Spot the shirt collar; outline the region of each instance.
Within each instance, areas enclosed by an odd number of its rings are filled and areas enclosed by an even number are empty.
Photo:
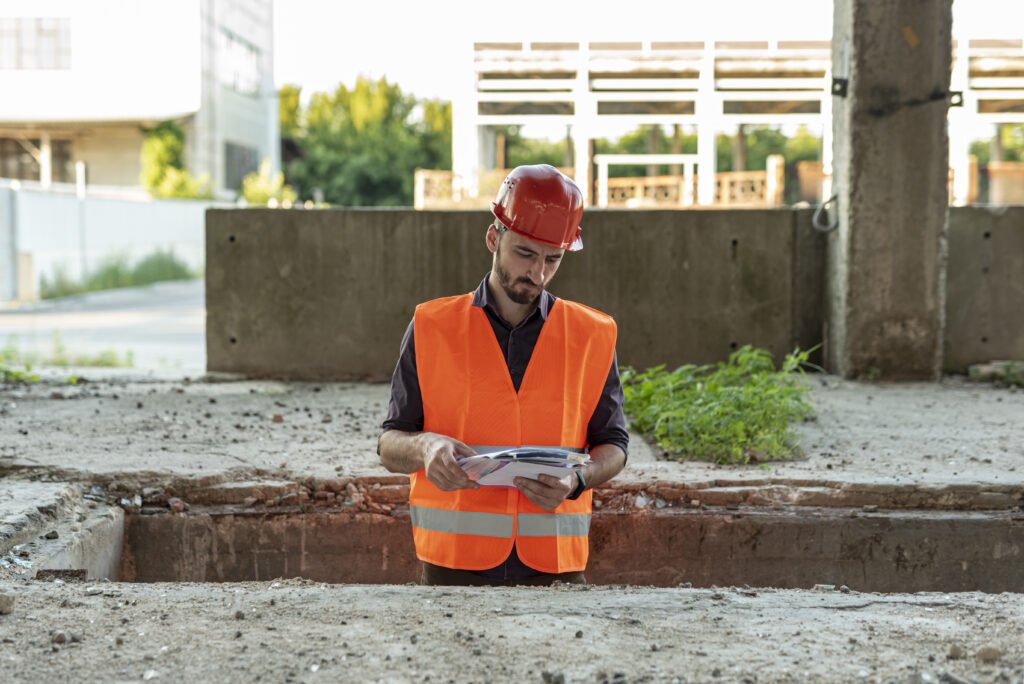
[[[474,292],[473,295],[472,305],[483,308],[489,308],[497,314],[497,309],[493,306],[487,285],[490,271],[484,277]],[[551,307],[556,298],[545,289],[542,289],[536,310],[539,311],[542,320],[546,320]]]

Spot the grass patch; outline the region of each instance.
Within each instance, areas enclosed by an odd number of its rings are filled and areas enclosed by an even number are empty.
[[[63,267],[56,267],[51,276],[42,275],[40,283],[40,298],[47,299],[62,297],[109,289],[148,285],[156,282],[191,279],[201,277],[201,273],[193,272],[186,263],[177,257],[171,249],[155,251],[132,266],[125,255],[117,255],[106,258],[94,269],[88,275],[84,282],[71,278]]]
[[[673,460],[705,460],[725,464],[744,464],[792,458],[796,452],[796,440],[790,425],[813,415],[808,386],[803,370],[813,350],[791,352],[777,370],[769,351],[747,345],[732,353],[727,361],[712,365],[686,365],[669,372],[662,365],[640,372],[626,368],[622,375],[626,412],[631,418],[633,427],[650,438]]]
[[[0,368],[12,374],[30,373],[32,368],[38,366],[65,367],[95,367],[99,368],[130,367],[134,366],[134,355],[130,350],[121,355],[113,350],[105,350],[92,354],[88,354],[69,352],[64,345],[59,331],[53,331],[51,350],[45,354],[21,351],[15,338],[8,339],[6,344],[0,351]],[[33,375],[34,381],[38,381],[38,376]],[[17,367],[22,367],[21,371],[13,370]],[[18,380],[16,376],[12,375],[12,380]]]

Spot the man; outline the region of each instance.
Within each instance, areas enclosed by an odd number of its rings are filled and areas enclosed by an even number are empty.
[[[585,582],[592,487],[610,480],[624,467],[628,443],[615,350],[616,328],[610,316],[554,296],[545,289],[557,271],[565,251],[581,250],[582,195],[574,183],[549,165],[517,167],[506,178],[491,209],[495,219],[486,231],[485,242],[493,257],[492,268],[474,293],[419,304],[406,332],[392,383],[392,395],[378,448],[382,463],[389,471],[411,474],[410,509],[417,555],[422,562],[424,584],[549,584],[554,581]],[[566,477],[516,478],[516,489],[477,486],[460,467],[458,459],[476,453],[471,446],[553,446],[589,450],[591,462]]]

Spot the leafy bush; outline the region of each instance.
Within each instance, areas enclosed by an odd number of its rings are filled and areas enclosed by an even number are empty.
[[[190,279],[196,276],[183,261],[176,257],[172,250],[159,250],[149,255],[137,263],[132,270],[130,278],[132,285],[144,285],[162,281]]]
[[[141,170],[140,182],[154,197],[165,198],[207,198],[212,196],[208,174],[204,174],[198,178],[193,178],[184,167],[184,155],[185,133],[182,127],[172,121],[165,121],[149,129],[144,129],[144,137],[141,152]]]
[[[82,283],[71,278],[63,266],[59,265],[54,268],[51,278],[42,273],[40,280],[40,298],[47,299],[63,297],[85,293],[85,287]]]
[[[177,257],[171,249],[164,250],[158,249],[131,267],[125,255],[114,255],[103,260],[88,276],[84,283],[71,279],[63,267],[56,267],[52,278],[41,277],[40,296],[43,300],[109,289],[146,285],[161,281],[191,279],[200,276],[189,269],[188,265]]]
[[[271,175],[269,160],[264,160],[261,164],[259,170],[249,174],[243,179],[242,190],[243,197],[250,205],[259,206],[267,206],[271,198],[284,207],[288,207],[297,199],[297,195],[291,186],[284,184],[284,175],[281,171]]]
[[[623,373],[626,412],[631,417],[634,428],[648,436],[673,460],[707,460],[727,464],[743,464],[790,458],[797,449],[790,425],[814,414],[808,399],[809,389],[802,370],[812,350],[793,352],[785,357],[781,368],[777,371],[769,351],[747,345],[732,353],[726,362],[705,366],[686,365],[668,373],[662,365],[640,372],[626,368]]]

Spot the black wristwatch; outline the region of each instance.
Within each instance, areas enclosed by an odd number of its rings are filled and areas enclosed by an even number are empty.
[[[587,487],[587,484],[581,469],[577,469],[575,472],[578,478],[578,482],[576,488],[565,498],[569,500],[577,500]]]

